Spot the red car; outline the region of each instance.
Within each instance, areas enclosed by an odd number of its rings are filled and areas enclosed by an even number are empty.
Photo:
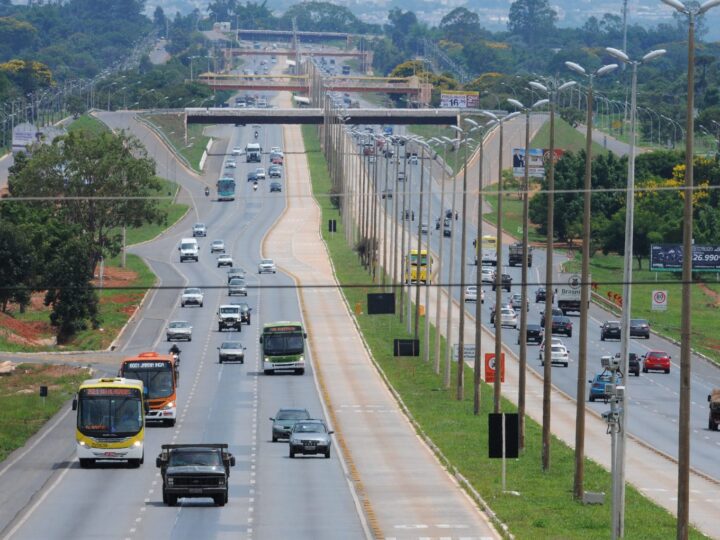
[[[668,353],[661,351],[651,351],[643,356],[643,360],[642,369],[645,374],[650,370],[659,370],[664,371],[667,375],[670,371],[670,362],[671,358]]]

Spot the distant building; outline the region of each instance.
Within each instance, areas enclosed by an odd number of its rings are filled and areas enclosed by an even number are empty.
[[[213,30],[216,32],[227,32],[231,31],[231,23],[229,22],[215,22],[213,25]]]

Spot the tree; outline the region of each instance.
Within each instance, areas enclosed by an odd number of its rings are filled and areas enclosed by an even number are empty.
[[[157,6],[153,14],[153,23],[155,27],[159,32],[160,30],[164,36],[165,34],[167,20],[163,10],[161,6]]]
[[[555,29],[555,22],[557,19],[557,14],[550,6],[548,0],[516,0],[510,7],[508,18],[508,28],[511,33],[520,36],[526,43],[531,45],[541,41]]]
[[[385,31],[396,46],[403,51],[407,51],[410,40],[409,37],[414,27],[418,26],[418,20],[416,14],[411,11],[404,11],[396,7],[389,11],[388,16],[388,23],[385,27]]]
[[[464,45],[477,40],[483,32],[478,14],[470,11],[464,7],[457,7],[444,16],[440,22],[439,27],[444,38]]]
[[[98,136],[81,130],[55,139],[51,145],[43,145],[34,149],[32,157],[12,168],[9,180],[9,189],[13,196],[48,197],[52,202],[40,201],[31,204],[53,211],[51,215],[63,223],[78,225],[88,243],[89,264],[94,268],[101,255],[118,253],[121,246],[120,227],[138,227],[146,223],[164,223],[166,215],[158,210],[157,200],[151,198],[162,186],[154,175],[154,162],[148,158],[140,141],[124,134],[103,133]]]
[[[33,248],[27,236],[23,233],[21,228],[4,220],[0,224],[0,259],[3,263],[0,267],[0,304],[2,312],[6,312],[8,303],[13,302],[20,304],[22,309],[29,301],[30,297],[29,289],[34,271],[34,263]]]
[[[311,1],[292,5],[281,18],[289,23],[292,19],[296,17],[298,28],[307,31],[361,32],[365,31],[365,24],[356,17],[347,7],[336,5],[329,2]]]

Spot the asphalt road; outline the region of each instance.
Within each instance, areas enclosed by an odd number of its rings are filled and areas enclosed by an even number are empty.
[[[641,355],[651,350],[664,350],[672,356],[671,372],[667,375],[659,372],[641,373],[641,377],[629,376],[627,384],[630,407],[628,414],[630,433],[655,449],[677,458],[678,419],[680,374],[679,366],[680,352],[678,346],[653,334],[649,340],[632,338],[629,351]],[[691,467],[715,479],[720,481],[720,466],[717,461],[720,439],[718,433],[707,430],[707,396],[712,388],[720,386],[720,370],[712,363],[693,355],[691,425]],[[587,381],[602,370],[600,363],[601,356],[620,352],[620,341],[601,341],[599,325],[605,320],[618,320],[594,304],[590,310],[587,372],[582,378]],[[577,382],[577,354],[579,346],[579,313],[568,313],[574,325],[572,338],[562,337],[570,352],[571,362],[568,368],[554,366],[552,370],[553,384],[568,395],[575,397]],[[442,273],[438,282],[460,284],[460,259],[462,214],[460,215],[451,238],[445,238]],[[546,255],[544,249],[533,249],[533,266],[529,270],[528,296],[530,300],[529,323],[540,323],[540,313],[544,308],[544,303],[534,304],[534,291],[540,285],[544,286]],[[417,220],[411,221],[412,233],[416,235],[419,216],[420,165],[409,166],[408,198]],[[438,254],[442,234],[434,228],[435,218],[441,214],[439,184],[434,180],[429,219],[431,249]],[[474,249],[471,242],[476,238],[475,209],[468,224],[467,241],[466,284],[475,284],[477,268],[474,264]],[[521,267],[507,268],[508,252],[506,243],[500,258],[513,280],[511,293],[521,293]],[[490,308],[496,303],[492,286],[486,286],[486,298],[483,310],[483,323],[492,333],[493,329],[489,324]],[[528,345],[528,365],[542,375],[537,345]],[[504,328],[501,335],[504,342],[518,354],[517,330]],[[455,244],[455,268],[451,277],[449,270],[450,241]],[[384,158],[380,157],[378,163],[379,186],[384,186]],[[607,410],[610,406],[599,401],[586,406],[599,412]],[[556,250],[554,265],[558,273],[559,266],[567,257]],[[459,285],[451,288],[455,299],[461,300],[462,291]],[[428,197],[425,195],[422,221],[427,222]],[[495,234],[495,228],[485,224],[483,234]],[[451,208],[451,197],[445,193],[445,208]],[[394,210],[392,199],[385,202],[391,215]],[[467,313],[474,316],[475,306],[469,305]],[[425,176],[425,187],[430,169],[428,165]],[[459,193],[456,208],[461,209]],[[451,183],[447,182],[446,189],[451,192]],[[503,293],[503,301],[511,295]]]
[[[304,376],[285,375],[263,376],[260,367],[258,334],[262,322],[301,319],[295,289],[271,287],[293,284],[283,273],[257,275],[261,240],[286,206],[283,194],[269,193],[267,179],[256,193],[244,180],[246,165],[238,159],[238,198],[233,202],[218,202],[202,194],[203,185],[181,167],[175,170],[176,178],[187,190],[182,196],[194,199],[198,217],[208,225],[208,238],[200,239],[201,255],[199,263],[179,263],[176,249],[180,238],[190,236],[192,223],[197,220],[194,211],[160,239],[131,249],[147,259],[163,286],[148,298],[145,310],[119,347],[129,355],[146,350],[167,351],[164,332],[168,320],[188,320],[193,326],[193,341],[181,345],[182,359],[178,401],[178,422],[174,428],[151,427],[146,431],[145,464],[136,471],[109,464],[89,470],[80,470],[74,455],[72,412],[63,419],[66,429],[64,439],[54,431],[47,440],[58,440],[61,448],[53,449],[63,457],[59,461],[47,456],[42,464],[33,459],[37,454],[32,450],[9,468],[5,479],[0,471],[0,496],[12,501],[6,479],[11,477],[19,482],[11,487],[23,504],[13,512],[7,509],[0,514],[3,538],[81,538],[102,537],[125,538],[336,538],[339,530],[347,538],[363,538],[364,533],[353,496],[335,452],[329,460],[311,457],[289,460],[285,442],[271,443],[269,418],[281,407],[307,407],[315,417],[325,417],[313,377],[312,358]],[[160,479],[153,462],[163,442],[228,442],[238,462],[230,476],[230,503],[222,509],[203,499],[188,499],[178,509],[162,505]],[[239,332],[218,332],[214,314],[219,304],[227,300],[224,269],[218,269],[208,247],[213,239],[223,238],[236,264],[246,269],[253,323]],[[246,347],[246,364],[218,364],[216,348],[221,340],[240,339]],[[183,286],[198,285],[205,291],[204,308],[180,307],[178,301]],[[244,145],[252,135],[250,128],[228,128],[232,132],[227,146]],[[141,130],[141,136],[162,169],[164,147]],[[283,145],[278,127],[262,128],[264,146]],[[129,115],[113,114],[106,118],[118,127],[128,124]],[[213,156],[207,168],[218,173],[223,156]],[[19,470],[38,469],[30,486]],[[49,453],[44,440],[34,450]]]

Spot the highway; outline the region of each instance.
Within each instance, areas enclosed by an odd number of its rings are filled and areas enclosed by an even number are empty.
[[[210,538],[336,538],[340,529],[348,539],[366,536],[345,475],[335,452],[329,461],[321,458],[288,459],[286,442],[271,443],[269,418],[281,407],[307,407],[315,417],[325,417],[313,377],[312,360],[304,376],[284,375],[262,376],[258,349],[259,330],[263,322],[302,319],[295,289],[270,287],[293,284],[283,273],[257,275],[261,241],[286,206],[283,194],[268,194],[268,179],[256,193],[244,180],[247,166],[240,158],[235,174],[238,180],[238,198],[233,202],[218,202],[203,196],[202,185],[180,167],[176,177],[196,203],[196,209],[160,239],[131,249],[148,260],[164,288],[151,294],[141,317],[121,347],[128,355],[147,350],[165,351],[169,346],[163,339],[167,320],[188,320],[193,326],[193,341],[183,345],[178,402],[178,422],[175,428],[151,427],[147,430],[144,465],[135,471],[109,464],[82,471],[74,458],[74,444],[65,443],[65,461],[57,464],[46,485],[12,522],[2,524],[2,538]],[[230,476],[230,502],[223,508],[211,507],[210,500],[188,499],[178,509],[162,505],[159,473],[153,461],[163,443],[227,442],[238,461]],[[216,238],[224,239],[236,263],[248,271],[249,303],[253,308],[252,323],[239,332],[217,332],[215,310],[226,299],[225,270],[217,268],[208,246]],[[191,235],[190,228],[196,220],[208,225],[208,238],[200,238],[201,252],[200,263],[179,263],[176,248],[180,238]],[[218,364],[216,346],[230,338],[240,339],[246,347],[246,364]],[[205,292],[204,308],[179,307],[178,299],[184,285],[200,286]],[[280,128],[272,126],[262,129],[263,146],[282,145]],[[232,128],[228,148],[238,143],[243,147],[252,135],[250,128]],[[127,125],[130,115],[112,114],[105,117],[117,127]],[[162,148],[152,137],[144,137],[160,165]],[[208,166],[215,176],[220,169],[222,157],[216,156]]]
[[[651,447],[677,458],[677,435],[679,380],[679,347],[653,333],[649,340],[632,338],[629,351],[641,355],[651,350],[664,350],[672,356],[671,372],[667,375],[660,372],[641,373],[640,377],[630,376],[627,385],[630,400],[629,421],[630,433]],[[707,429],[707,396],[712,388],[720,386],[720,371],[714,364],[694,355],[692,379],[692,414],[691,467],[716,480],[720,480],[720,467],[716,459],[720,444],[720,437]],[[620,352],[620,341],[601,341],[599,325],[604,321],[618,319],[594,304],[590,308],[587,374],[583,377],[586,381],[602,370],[600,363],[601,356]],[[570,351],[571,362],[569,368],[553,366],[553,385],[569,395],[575,397],[577,381],[577,355],[579,344],[579,313],[569,313],[574,328],[572,338],[562,337]],[[462,214],[450,238],[445,238],[441,283],[460,283],[460,259]],[[535,248],[533,252],[533,266],[529,270],[528,297],[531,303],[527,322],[539,324],[544,303],[536,304],[534,300],[535,289],[544,284],[546,258],[545,249]],[[434,227],[436,217],[441,215],[439,178],[434,178],[430,212],[430,243],[432,251],[439,253],[441,234]],[[471,244],[476,237],[476,207],[471,211],[467,229],[467,243],[466,278],[467,284],[475,284],[477,268],[474,264],[474,248]],[[409,182],[406,187],[411,207],[419,218],[420,165],[407,165]],[[507,267],[508,251],[505,243],[502,253],[503,266],[513,278],[511,293],[521,293],[521,267]],[[486,285],[486,299],[483,308],[483,324],[491,333],[493,329],[489,322],[490,310],[496,301],[491,285]],[[504,343],[519,355],[518,330],[504,328],[502,334]],[[538,357],[538,345],[528,345],[528,366],[542,375],[542,369]],[[556,276],[567,257],[564,252],[556,250],[554,263]],[[455,244],[456,262],[453,275],[449,274],[450,240]],[[378,157],[378,186],[384,186],[384,157]],[[452,181],[446,182],[445,209],[452,206]],[[589,408],[599,412],[607,410],[609,406],[601,402],[587,403]],[[462,302],[461,286],[452,287],[453,297]],[[495,228],[485,223],[483,234],[495,234]],[[460,191],[463,187],[459,180],[456,208],[461,209]],[[428,197],[425,196],[422,221],[426,223]],[[392,200],[385,200],[387,211],[392,215],[394,209]],[[413,236],[417,234],[417,221],[410,221]],[[432,168],[426,163],[425,187]],[[467,313],[474,317],[475,305],[467,306]],[[390,185],[394,187],[394,178],[390,178]],[[503,300],[511,295],[503,292]],[[434,313],[434,307],[430,306],[430,314]],[[468,200],[468,210],[473,207]],[[401,192],[396,195],[402,200]],[[412,247],[417,247],[414,239]]]

